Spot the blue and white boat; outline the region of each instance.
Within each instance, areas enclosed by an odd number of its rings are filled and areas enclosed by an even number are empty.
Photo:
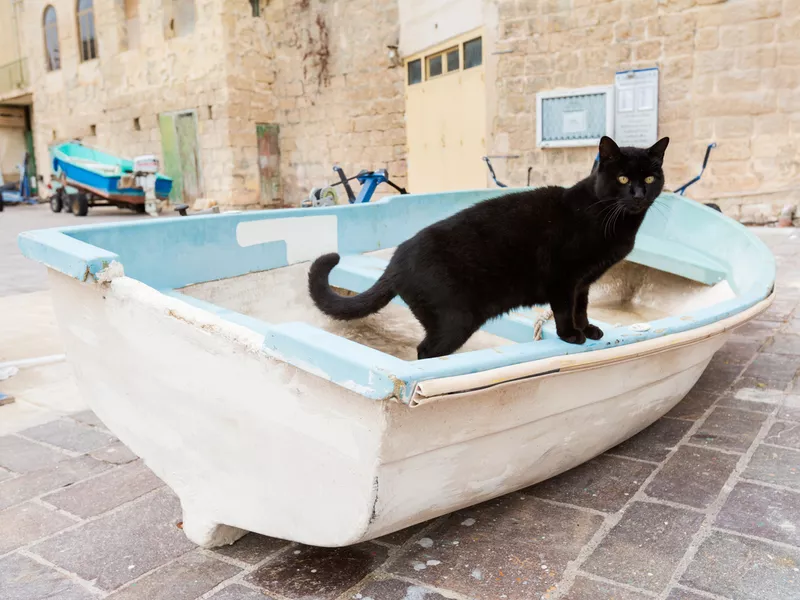
[[[332,322],[314,308],[306,292],[309,261],[331,250],[344,255],[330,281],[343,291],[362,292],[378,278],[394,248],[425,226],[506,190],[484,190],[394,197],[367,204],[215,215],[82,226],[22,233],[18,242],[25,255],[48,266],[68,355],[87,401],[100,418],[180,496],[184,512],[184,532],[204,547],[230,543],[247,531],[323,546],[342,546],[372,538],[534,484],[585,462],[645,428],[674,407],[693,386],[731,331],[764,311],[772,301],[776,263],[765,245],[743,226],[713,210],[676,195],[664,194],[644,223],[632,254],[591,289],[589,316],[605,330],[604,338],[578,346],[561,342],[541,307],[516,312],[486,324],[456,355],[416,361],[422,330],[401,302],[359,322]],[[541,340],[534,341],[534,330],[543,322]]]

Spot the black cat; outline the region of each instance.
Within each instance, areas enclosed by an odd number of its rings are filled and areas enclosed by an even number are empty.
[[[419,359],[448,355],[463,345],[486,321],[519,307],[550,304],[560,339],[577,344],[602,338],[604,332],[587,321],[588,287],[633,249],[636,235],[646,213],[661,192],[664,182],[662,163],[669,139],[665,137],[648,149],[619,148],[611,138],[602,137],[599,147],[600,163],[590,176],[570,188],[546,187],[486,200],[429,226],[399,245],[384,273],[371,288],[355,296],[343,297],[330,288],[327,277],[340,260],[338,253],[321,256],[312,264],[309,275],[309,292],[316,306],[328,316],[341,320],[360,319],[385,307],[396,295],[402,298],[427,332],[418,349]]]

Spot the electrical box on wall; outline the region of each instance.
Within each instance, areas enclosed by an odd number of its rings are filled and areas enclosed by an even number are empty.
[[[601,137],[614,131],[614,90],[613,86],[597,86],[568,90],[557,90],[537,93],[537,116],[537,146],[544,148],[584,147],[597,145]]]

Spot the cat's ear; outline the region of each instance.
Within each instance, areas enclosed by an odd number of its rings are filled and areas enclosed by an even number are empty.
[[[658,141],[652,146],[648,149],[648,153],[650,156],[659,160],[659,162],[663,162],[664,155],[670,140],[669,141],[669,137],[664,137]]]
[[[600,141],[599,148],[599,153],[601,161],[612,161],[621,157],[621,153],[619,148],[615,142],[608,136],[603,136]]]

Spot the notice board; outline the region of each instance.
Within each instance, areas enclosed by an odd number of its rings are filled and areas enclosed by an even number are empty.
[[[615,97],[614,138],[619,146],[649,147],[658,140],[658,101],[659,73],[658,68],[643,69],[617,72],[615,79]]]

